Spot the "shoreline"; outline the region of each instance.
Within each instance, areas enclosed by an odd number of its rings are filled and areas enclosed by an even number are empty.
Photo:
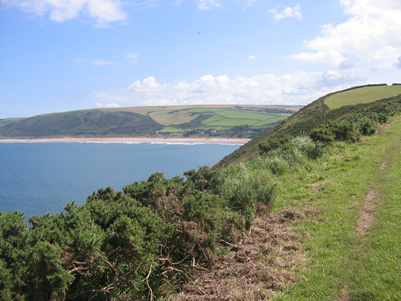
[[[227,143],[244,144],[251,140],[247,138],[184,138],[159,138],[137,137],[128,137],[98,138],[92,137],[84,138],[64,137],[62,138],[36,138],[28,139],[30,138],[22,139],[0,139],[0,143],[53,143],[64,142],[97,143],[101,142],[106,143],[201,143],[222,144]]]

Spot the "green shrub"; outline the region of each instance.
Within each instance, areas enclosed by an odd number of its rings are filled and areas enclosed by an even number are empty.
[[[324,144],[325,145],[331,144],[335,139],[335,137],[333,131],[329,128],[327,127],[322,124],[317,128],[312,130],[310,136],[311,139],[317,143],[318,142],[320,142]]]
[[[362,135],[370,136],[374,134],[375,133],[377,129],[377,125],[376,122],[369,118],[365,117],[360,119],[357,122],[357,128]]]

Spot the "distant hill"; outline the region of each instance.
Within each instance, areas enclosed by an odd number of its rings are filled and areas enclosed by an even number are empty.
[[[274,127],[262,133],[219,162],[215,167],[219,168],[244,161],[253,157],[259,152],[259,145],[269,139],[279,139],[285,135],[309,135],[312,129],[316,128],[321,124],[325,124],[329,121],[338,121],[346,118],[357,112],[362,112],[365,110],[370,110],[374,103],[382,101],[385,104],[387,98],[396,97],[401,97],[401,85],[397,84],[390,86],[383,84],[373,85],[360,86],[329,94],[324,96],[304,107],[296,113],[284,120]]]
[[[84,110],[64,113],[60,113],[41,115],[29,118],[22,119],[7,123],[0,128],[0,136],[9,138],[14,137],[18,138],[61,137],[65,136],[80,137],[118,136],[127,135],[150,135],[163,128],[162,126],[149,117],[137,113],[129,112],[107,112],[100,110]]]
[[[301,108],[300,106],[282,106],[208,105],[203,106],[135,107],[83,110],[34,116],[34,117],[11,120],[4,120],[0,125],[0,138],[38,138],[61,137],[129,137],[160,136],[167,137],[202,137],[207,136],[216,137],[251,138],[282,121]]]

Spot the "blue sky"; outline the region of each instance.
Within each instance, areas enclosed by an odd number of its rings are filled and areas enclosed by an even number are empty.
[[[54,0],[0,0],[0,117],[32,116],[40,114],[90,108],[126,106],[197,104],[307,104],[327,93],[357,85],[372,83],[392,83],[401,81],[401,0],[329,0],[323,1],[301,0]]]

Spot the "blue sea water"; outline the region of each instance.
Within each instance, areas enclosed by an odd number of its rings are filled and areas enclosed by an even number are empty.
[[[65,205],[73,200],[78,204],[84,204],[88,195],[101,188],[111,187],[116,190],[121,191],[123,187],[136,181],[147,180],[150,175],[155,172],[163,172],[166,178],[170,178],[174,176],[183,176],[183,172],[192,169],[205,165],[211,166],[238,148],[241,144],[171,144],[163,143],[159,144],[147,143],[0,143],[0,211],[6,212],[17,210],[25,213],[26,217],[33,215],[42,215],[48,212],[53,214],[62,211]]]

